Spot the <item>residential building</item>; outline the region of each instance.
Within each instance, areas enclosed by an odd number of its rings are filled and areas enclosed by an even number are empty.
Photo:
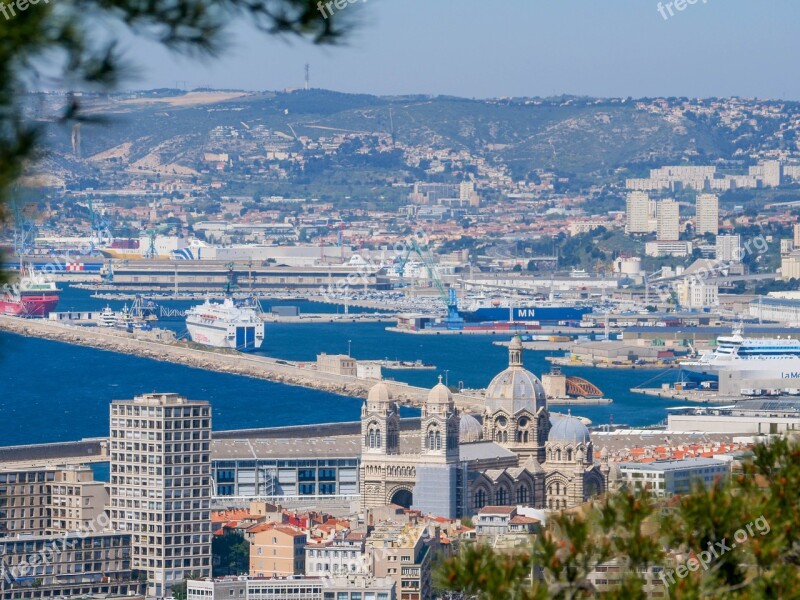
[[[131,400],[115,400],[111,402],[109,451],[110,467],[110,499],[109,514],[113,530],[130,533],[132,537],[132,567],[147,575],[147,596],[167,597],[173,585],[189,577],[207,577],[211,575],[211,525],[210,508],[211,486],[210,462],[211,408],[208,402],[190,400],[173,393],[153,393],[138,396]]]
[[[517,506],[485,506],[479,512],[474,521],[477,536],[496,536],[510,534],[532,534],[539,530],[540,521],[536,518],[519,514]]]
[[[105,511],[109,500],[107,487],[104,482],[94,480],[94,474],[91,468],[86,466],[66,467],[56,472],[56,477],[50,485],[51,494],[50,507],[50,516],[51,520],[49,531],[55,533],[70,531],[93,531],[97,529],[99,521],[105,521],[104,525],[108,524]]]
[[[250,574],[257,577],[284,577],[296,575],[301,575],[305,573],[305,548],[307,540],[307,534],[294,526],[272,523],[265,523],[251,527],[247,532],[246,536],[250,542]]]
[[[712,283],[699,279],[693,277],[689,277],[681,281],[676,284],[676,290],[679,304],[683,309],[700,310],[719,306],[719,291],[717,283]]]
[[[305,574],[311,576],[330,576],[345,575],[353,573],[366,573],[366,566],[364,553],[365,549],[366,534],[345,531],[336,534],[333,538],[320,543],[308,544],[305,549]]]
[[[0,538],[7,536],[14,536],[22,534],[37,535],[46,533],[50,525],[50,485],[56,478],[57,467],[32,467],[34,468],[8,469],[0,469]]]
[[[630,234],[644,234],[654,232],[654,218],[655,204],[646,192],[638,191],[628,192],[626,203],[626,232]]]
[[[800,279],[800,251],[794,251],[781,257],[781,277],[784,281],[788,281],[792,279]]]
[[[431,580],[431,564],[434,546],[438,539],[438,533],[431,536],[426,526],[413,524],[400,525],[393,523],[378,524],[367,539],[367,564],[372,574],[379,578],[390,577],[395,580],[398,598],[405,600],[432,600]]]
[[[645,254],[648,256],[661,257],[665,256],[684,257],[691,254],[693,246],[691,242],[685,241],[650,241],[645,244]]]
[[[793,244],[795,248],[800,248],[800,223],[795,223],[793,226]]]
[[[693,484],[698,481],[707,486],[711,485],[718,479],[730,475],[730,462],[709,458],[691,458],[679,460],[666,460],[647,463],[624,462],[618,464],[621,477],[630,490],[645,490],[657,497],[667,497],[672,495],[689,493]]]
[[[364,575],[351,575],[347,577],[333,578],[299,577],[280,579],[229,577],[220,579],[190,580],[187,584],[187,600],[396,600],[395,581],[391,578],[376,578]]]
[[[108,531],[100,531],[88,534],[84,532],[73,532],[55,535],[27,535],[19,537],[0,539],[0,600],[5,600],[103,596],[132,596],[142,593],[143,583],[132,579],[131,550],[131,534]]]
[[[710,233],[716,236],[719,230],[719,197],[713,194],[698,194],[696,201],[696,210],[695,233],[699,235]]]
[[[657,237],[658,241],[676,241],[680,238],[679,221],[679,204],[673,200],[666,199],[659,202],[657,209]]]
[[[741,236],[737,234],[735,235],[717,235],[716,240],[716,258],[717,262],[732,262],[737,263],[741,262],[742,253],[741,250]]]

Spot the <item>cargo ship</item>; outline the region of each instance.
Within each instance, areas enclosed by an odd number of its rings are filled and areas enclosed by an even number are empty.
[[[495,299],[488,301],[479,299],[467,310],[458,312],[466,323],[506,322],[513,323],[535,322],[543,325],[566,325],[570,323],[579,323],[584,316],[593,312],[591,307],[560,305],[555,305],[551,303],[538,303],[515,305],[508,300]]]
[[[0,295],[0,314],[15,316],[41,318],[47,317],[50,312],[54,311],[59,301],[60,291],[54,282],[49,280],[42,273],[36,273],[32,267],[28,266],[21,270],[19,281],[15,284],[6,287]]]
[[[257,309],[250,306],[237,306],[231,298],[227,298],[221,303],[216,303],[206,300],[204,304],[193,307],[186,311],[186,326],[192,341],[201,344],[217,348],[229,348],[244,352],[249,352],[260,349],[264,340],[264,323],[259,316]]]

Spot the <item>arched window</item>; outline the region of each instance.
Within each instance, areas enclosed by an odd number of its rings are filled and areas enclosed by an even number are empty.
[[[502,432],[498,431],[496,434],[496,441],[498,442],[502,442]]]
[[[556,459],[557,461],[561,461],[561,450],[560,448],[556,450]]]
[[[519,442],[517,443],[522,442],[522,433],[521,431],[517,431],[516,434],[516,441]]]
[[[427,447],[430,451],[434,449],[435,439],[434,432],[431,428],[428,433]]]
[[[529,441],[529,432],[526,430],[523,435],[523,441],[524,443],[528,443]]]
[[[369,434],[369,448],[376,448],[375,444],[376,440],[375,435],[375,431],[374,429],[370,429]]]
[[[507,431],[503,431],[502,434],[502,441],[505,443],[509,442],[508,441],[508,435]]]
[[[499,506],[505,505],[508,499],[507,497],[508,495],[505,488],[501,487],[496,490],[495,495],[495,504]]]
[[[376,430],[376,448],[381,448],[381,434],[380,430]]]
[[[527,487],[523,485],[517,489],[517,500],[516,500],[518,504],[524,504],[528,502],[528,491]]]
[[[475,494],[475,508],[483,508],[486,504],[486,492],[482,489],[478,489]]]
[[[571,448],[567,450],[567,461],[570,461],[570,463],[573,459],[573,452]]]
[[[435,449],[440,451],[441,447],[441,435],[440,433],[437,429],[435,432]]]

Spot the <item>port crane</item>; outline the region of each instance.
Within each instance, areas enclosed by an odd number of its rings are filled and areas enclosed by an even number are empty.
[[[438,292],[440,297],[446,308],[447,313],[445,318],[448,328],[460,328],[463,324],[463,318],[458,314],[457,297],[456,292],[454,288],[446,289],[439,275],[437,265],[428,247],[420,245],[416,240],[412,238],[405,254],[401,259],[400,272],[404,268],[412,253],[416,254],[420,259],[427,272],[429,278]]]
[[[35,223],[27,218],[16,196],[13,197],[12,204],[12,212],[14,220],[14,231],[13,236],[14,252],[21,260],[25,256],[33,254],[37,229]]]

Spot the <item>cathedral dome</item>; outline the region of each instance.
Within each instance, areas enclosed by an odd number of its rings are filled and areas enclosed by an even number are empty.
[[[452,394],[448,388],[441,381],[441,376],[438,384],[432,388],[428,396],[427,404],[448,404],[452,403]]]
[[[481,424],[474,416],[467,414],[461,414],[459,422],[459,438],[460,442],[465,443],[480,441],[483,436],[483,429]]]
[[[383,382],[379,382],[371,388],[368,394],[367,401],[370,406],[385,404],[391,403],[392,399],[388,386]]]
[[[577,418],[570,416],[564,416],[551,419],[551,427],[548,438],[548,442],[558,442],[572,444],[586,444],[590,442],[590,433],[586,426]]]
[[[523,368],[522,361],[522,342],[517,335],[509,345],[509,367],[496,376],[487,387],[485,403],[487,411],[491,414],[501,410],[512,416],[524,410],[534,414],[541,408],[546,408],[546,394],[540,380],[530,372]]]

